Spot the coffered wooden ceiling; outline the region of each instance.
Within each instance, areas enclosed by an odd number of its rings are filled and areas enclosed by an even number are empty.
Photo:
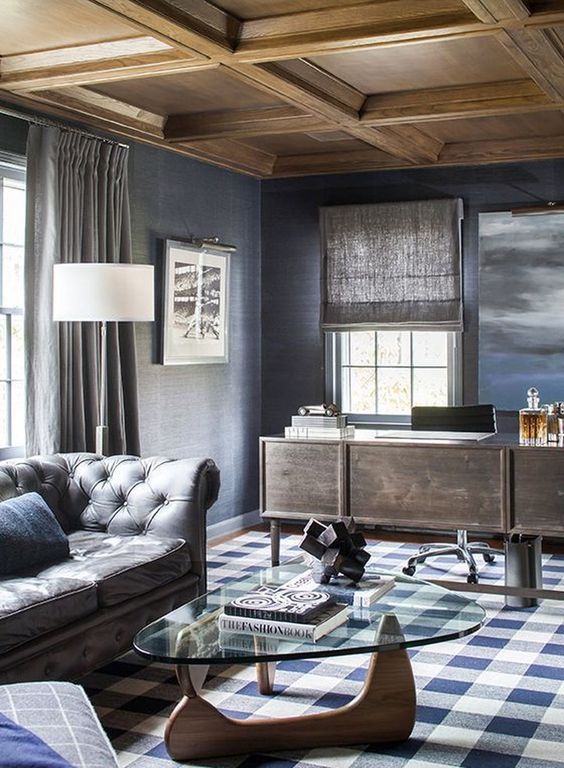
[[[260,177],[284,176],[436,165],[459,165],[564,156],[564,0],[238,0],[1,0],[0,99],[8,103],[35,107]]]

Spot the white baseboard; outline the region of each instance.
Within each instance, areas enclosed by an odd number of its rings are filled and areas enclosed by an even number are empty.
[[[228,535],[232,533],[236,533],[244,529],[261,523],[260,511],[257,509],[211,525],[207,526],[207,535],[208,541]]]

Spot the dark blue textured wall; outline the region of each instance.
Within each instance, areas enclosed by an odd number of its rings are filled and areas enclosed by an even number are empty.
[[[245,176],[230,172],[166,151],[138,144],[132,147],[130,174],[134,260],[162,264],[164,240],[168,238],[183,240],[191,236],[219,236],[220,241],[237,245],[237,252],[231,256],[229,320],[229,363],[225,365],[162,366],[154,364],[158,353],[155,342],[161,325],[137,324],[142,440],[142,452],[146,455],[195,456],[213,456],[221,470],[222,490],[218,501],[209,514],[212,523],[258,508],[258,440],[260,426],[260,182]]]
[[[231,257],[230,324],[230,362],[226,365],[162,366],[157,364],[160,323],[136,325],[138,356],[142,454],[177,457],[211,456],[220,467],[222,486],[220,498],[209,514],[209,523],[215,523],[258,508],[258,440],[260,426],[260,182],[249,177],[219,169],[165,150],[131,142],[130,163],[130,194],[134,260],[156,264],[159,300],[163,243],[166,238],[187,239],[191,234],[217,236],[223,241],[237,246],[237,252]],[[27,122],[0,116],[0,149],[24,154],[27,134]]]
[[[319,273],[320,253],[318,219],[318,206],[462,196],[465,207],[465,219],[463,228],[465,321],[464,350],[464,397],[466,402],[476,402],[478,395],[478,215],[480,211],[505,210],[523,204],[531,205],[541,200],[564,200],[564,160],[529,163],[460,168],[420,169],[321,176],[265,181],[262,185],[262,381],[263,404],[262,427],[264,434],[279,432],[302,402],[321,402],[323,395],[323,351],[319,328]],[[515,420],[502,423],[502,428],[515,428]]]

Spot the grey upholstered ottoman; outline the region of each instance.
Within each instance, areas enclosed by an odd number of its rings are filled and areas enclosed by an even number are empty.
[[[118,764],[115,754],[84,691],[80,686],[64,682],[35,682],[0,686],[0,713],[37,736],[72,766],[78,768],[117,768]],[[0,729],[0,755],[2,754],[1,731]]]

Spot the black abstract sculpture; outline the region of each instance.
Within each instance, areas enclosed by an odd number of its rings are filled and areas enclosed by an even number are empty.
[[[370,554],[366,550],[366,541],[362,533],[356,531],[353,517],[338,518],[335,522],[326,526],[315,519],[311,519],[304,528],[304,534],[300,542],[299,546],[319,562],[314,564],[312,568],[312,575],[318,583],[326,584],[340,573],[357,584],[363,576],[366,564],[370,558]]]

